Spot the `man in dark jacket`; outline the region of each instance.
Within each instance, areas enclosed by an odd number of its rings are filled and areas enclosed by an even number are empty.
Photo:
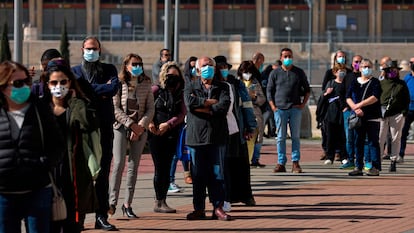
[[[114,230],[117,228],[107,221],[109,206],[108,198],[110,165],[111,166],[113,141],[113,124],[115,120],[113,103],[112,98],[116,93],[118,89],[118,75],[116,67],[111,64],[101,63],[99,59],[101,51],[101,45],[98,39],[94,37],[87,37],[83,42],[82,52],[84,58],[81,64],[72,68],[82,89],[96,107],[97,114],[100,118],[101,143],[102,149],[101,170],[96,181],[96,191],[99,204],[99,209],[96,210],[96,218],[95,229]]]
[[[225,213],[222,208],[224,201],[224,188],[223,184],[224,180],[222,166],[224,159],[224,153],[229,135],[226,116],[230,105],[230,98],[228,85],[220,81],[215,75],[215,61],[208,57],[201,57],[196,64],[197,74],[200,78],[187,83],[184,92],[184,99],[187,110],[187,127],[186,144],[189,146],[192,159],[193,183],[193,201],[194,211],[186,216],[188,220],[197,220],[206,218],[205,209],[206,187],[208,188],[209,196],[214,207],[213,218],[223,220],[230,220],[230,216]]]

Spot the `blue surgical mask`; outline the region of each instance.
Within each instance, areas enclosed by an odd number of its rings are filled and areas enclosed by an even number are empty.
[[[345,57],[337,57],[337,59],[336,59],[338,64],[345,64]]]
[[[291,65],[292,65],[293,61],[292,58],[284,58],[283,61],[283,65],[287,67]]]
[[[221,69],[220,71],[223,78],[226,79],[227,79],[228,73],[229,75],[229,70],[227,69]]]
[[[205,79],[212,79],[214,76],[214,66],[207,65],[202,67],[201,68],[201,77]]]
[[[370,76],[372,73],[372,69],[367,67],[365,68],[363,68],[361,72],[362,75],[366,77]]]
[[[196,68],[194,66],[191,71],[191,75],[193,76],[197,76]]]
[[[259,72],[262,73],[264,66],[264,64],[262,63],[259,68]]]
[[[132,66],[131,73],[132,75],[136,77],[142,74],[143,72],[143,68],[140,66]]]
[[[11,94],[9,98],[14,102],[17,104],[22,104],[26,102],[30,96],[31,91],[29,86],[25,85],[23,87],[17,88],[16,87],[12,87]]]
[[[94,62],[98,61],[100,54],[99,56],[99,51],[97,50],[92,50],[92,49],[90,50],[84,49],[83,58],[88,62]]]
[[[338,77],[342,79],[346,76],[346,72],[344,71],[339,71],[338,76],[340,76]]]

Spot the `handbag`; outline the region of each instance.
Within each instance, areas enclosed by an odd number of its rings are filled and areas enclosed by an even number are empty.
[[[352,113],[349,117],[348,119],[349,129],[354,129],[358,128],[362,125],[362,121],[360,117],[359,117],[354,113]]]
[[[57,187],[55,183],[52,175],[50,171],[48,174],[50,179],[53,192],[52,205],[52,220],[54,221],[58,221],[63,220],[67,218],[67,210],[65,201],[62,194],[58,188]],[[43,150],[44,146],[43,127],[41,122],[37,107],[35,107],[35,108],[37,119],[39,123],[40,132],[41,136],[42,148]]]
[[[348,120],[348,128],[351,129],[355,129],[361,127],[362,123],[362,119],[353,112],[349,117]],[[361,101],[365,99],[366,92],[371,82],[371,80],[370,80],[365,88]]]
[[[49,171],[49,176],[50,178],[53,191],[52,206],[52,220],[55,221],[59,221],[63,220],[67,218],[67,210],[65,201],[63,196],[59,189],[57,187],[50,172]]]

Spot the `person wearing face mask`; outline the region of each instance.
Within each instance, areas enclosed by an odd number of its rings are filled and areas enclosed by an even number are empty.
[[[184,100],[187,110],[187,126],[186,143],[190,150],[192,160],[193,184],[193,203],[194,211],[187,215],[187,220],[197,220],[206,219],[205,207],[206,189],[207,187],[210,200],[214,208],[212,218],[227,221],[232,217],[224,212],[223,207],[225,197],[224,192],[224,180],[223,167],[225,152],[229,134],[226,116],[231,103],[228,84],[222,82],[215,76],[216,72],[216,65],[214,60],[205,56],[201,56],[196,63],[197,74],[200,78],[186,84],[184,91]]]
[[[152,80],[154,85],[158,85],[159,83],[159,75],[162,65],[169,61],[172,61],[172,58],[170,50],[166,48],[162,49],[161,48],[159,55],[160,56],[158,60],[153,64],[152,69]]]
[[[267,88],[267,97],[270,106],[274,114],[277,132],[277,151],[278,153],[277,164],[273,171],[274,173],[286,172],[285,166],[287,161],[286,152],[287,124],[289,125],[291,134],[292,146],[292,173],[301,173],[302,169],[299,164],[300,158],[300,135],[302,111],[308,101],[310,93],[310,87],[305,72],[300,68],[294,65],[293,64],[293,51],[289,48],[283,48],[280,53],[280,59],[282,62],[282,66],[277,69],[272,71],[269,77]]]
[[[346,65],[337,63],[332,69],[332,71],[336,78],[328,82],[325,90],[323,93],[323,99],[321,103],[326,106],[318,105],[318,109],[319,107],[325,108],[325,113],[321,116],[326,132],[326,144],[327,148],[326,159],[324,163],[326,165],[333,164],[335,157],[336,149],[344,147],[345,142],[344,121],[342,113],[346,107],[345,96],[345,87],[343,81],[346,75]]]
[[[184,119],[186,114],[186,110],[183,99],[184,78],[178,64],[174,62],[166,62],[161,68],[159,80],[160,85],[153,85],[152,90],[154,97],[155,109],[155,113],[149,124],[149,129],[150,133],[149,140],[149,145],[155,170],[154,179],[155,202],[153,211],[160,213],[174,213],[177,211],[166,204],[167,193],[170,185],[170,171],[173,158],[176,153],[176,146],[178,142],[180,129],[184,123]]]
[[[261,84],[256,76],[258,73],[256,68],[252,61],[243,61],[238,68],[237,75],[240,80],[242,80],[245,85],[253,104],[253,108],[257,124],[257,127],[252,138],[248,139],[247,141],[249,160],[252,168],[262,168],[266,166],[259,162],[260,157],[260,153],[263,141],[264,127],[263,114],[261,108],[266,102],[266,98],[263,92]]]
[[[225,195],[225,201],[222,209],[228,212],[231,210],[231,203],[242,202],[249,206],[257,204],[253,196],[250,181],[250,166],[246,140],[252,138],[257,128],[256,118],[254,114],[253,105],[251,99],[243,81],[228,73],[228,71],[233,66],[228,63],[225,56],[216,56],[214,58],[221,75],[221,81],[229,85],[231,104],[227,114],[227,120],[229,132],[229,142],[227,146],[224,165]]]
[[[94,179],[100,170],[98,161],[102,154],[100,143],[99,129],[96,123],[97,119],[95,112],[90,110],[87,105],[87,100],[77,83],[76,79],[70,68],[62,58],[57,60],[51,60],[47,65],[45,77],[46,84],[45,93],[43,100],[50,104],[62,131],[68,144],[66,152],[59,169],[54,172],[56,177],[56,184],[61,190],[67,206],[67,219],[57,222],[52,223],[52,232],[63,232],[67,233],[74,232],[80,232],[82,226],[77,216],[89,213],[93,213],[97,207]],[[90,162],[93,157],[96,161],[94,167]]]
[[[109,188],[109,175],[112,158],[113,144],[113,123],[115,122],[114,107],[112,99],[119,89],[118,73],[116,67],[112,64],[104,63],[100,62],[101,44],[99,40],[95,37],[88,37],[83,40],[81,51],[83,56],[82,64],[72,67],[72,69],[82,90],[93,105],[95,105],[99,118],[101,136],[102,158],[100,164],[101,170],[95,184],[99,206],[96,210],[95,214],[95,229],[116,230],[116,227],[108,222],[108,216],[109,204],[108,202],[109,196],[108,192]],[[86,216],[80,216],[81,220]]]
[[[343,164],[338,168],[343,169],[354,169],[355,165],[352,161],[356,160],[355,159],[355,151],[356,149],[355,144],[355,140],[356,134],[354,129],[349,129],[348,119],[352,112],[352,111],[347,104],[345,110],[343,111],[344,125],[345,137],[346,141],[345,146],[345,151],[346,159],[341,161]],[[360,68],[360,64],[363,59],[361,55],[355,55],[352,59],[352,72],[347,72],[347,73],[343,81],[345,90],[348,90],[350,85],[356,78],[361,76]]]
[[[346,76],[343,81],[344,81],[344,83],[345,87],[350,85],[349,84],[357,77],[355,75],[350,68],[346,66],[346,54],[343,50],[338,50],[335,54],[332,61],[333,67],[338,64],[344,65],[346,70]],[[320,158],[320,160],[326,160],[327,154],[327,136],[325,127],[322,122],[321,130],[322,140],[322,146],[323,152]],[[331,81],[336,79],[336,77],[333,72],[333,68],[331,68],[327,70],[323,79],[322,86],[322,91],[326,90],[327,83]],[[335,157],[335,161],[341,161],[346,158],[347,158],[347,152],[344,147],[340,147],[342,148],[336,148]]]
[[[354,170],[348,173],[351,176],[363,176],[364,160],[364,152],[365,140],[367,140],[368,152],[369,150],[366,167],[369,168],[364,172],[370,176],[378,176],[381,169],[381,164],[379,140],[381,110],[380,99],[382,90],[381,89],[380,81],[372,76],[373,68],[372,62],[368,59],[362,59],[360,66],[361,76],[352,82],[350,87],[347,91],[346,98],[347,103],[352,110],[357,116],[361,118],[362,123],[361,127],[355,129],[356,131],[356,135],[355,139],[356,143],[355,166]]]
[[[143,67],[142,58],[136,54],[130,53],[125,56],[121,68],[119,75],[120,87],[117,93],[113,98],[113,101],[116,121],[113,126],[114,137],[113,142],[113,158],[109,186],[109,215],[114,215],[118,203],[123,172],[125,167],[127,148],[129,148],[125,193],[125,199],[121,206],[122,214],[129,218],[137,218],[131,207],[134,196],[135,186],[137,181],[138,169],[142,153],[147,140],[147,132],[148,126],[154,115],[154,100],[151,87],[152,83],[150,78],[143,73]]]
[[[193,56],[190,56],[185,63],[184,66],[183,74],[186,81],[187,82],[195,79],[196,78],[197,78],[196,68],[195,68],[197,57]]]
[[[410,94],[406,82],[405,82],[399,78],[399,70],[402,69],[398,67],[397,61],[392,61],[391,65],[383,70],[385,73],[385,77],[381,82],[382,93],[380,99],[382,115],[380,127],[380,134],[379,139],[380,145],[384,145],[387,138],[387,134],[390,133],[391,142],[390,147],[391,145],[390,164],[389,171],[394,172],[396,171],[396,164],[400,151],[402,131],[405,119],[408,112],[410,101]]]
[[[396,161],[398,163],[403,163],[404,161],[405,151],[406,149],[407,139],[412,122],[414,122],[414,57],[411,57],[409,63],[411,72],[405,75],[404,80],[407,85],[409,92],[410,98],[410,102],[408,111],[406,115],[401,137],[401,144],[400,149],[399,156]]]
[[[55,169],[63,158],[66,143],[50,108],[45,102],[41,101],[34,95],[30,91],[32,80],[28,70],[21,64],[13,61],[5,61],[0,64],[0,125],[2,129],[0,133],[0,152],[1,156],[0,165],[0,232],[21,232],[23,219],[26,232],[49,233],[52,213],[52,191],[49,173]]]

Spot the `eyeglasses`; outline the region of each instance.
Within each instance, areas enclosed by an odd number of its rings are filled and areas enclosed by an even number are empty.
[[[25,85],[31,85],[32,83],[32,79],[31,77],[27,77],[24,79],[14,80],[10,81],[9,85],[11,85],[16,88],[20,88],[24,86]]]
[[[165,54],[162,54],[162,55],[167,57],[171,56],[171,54],[167,54],[169,53]]]
[[[59,83],[61,85],[65,85],[67,84],[69,80],[68,79],[64,79],[59,81],[57,80],[52,80],[47,83],[53,86],[55,86]]]
[[[138,66],[143,67],[143,63],[141,62],[135,62],[131,63],[131,66],[135,67]]]

